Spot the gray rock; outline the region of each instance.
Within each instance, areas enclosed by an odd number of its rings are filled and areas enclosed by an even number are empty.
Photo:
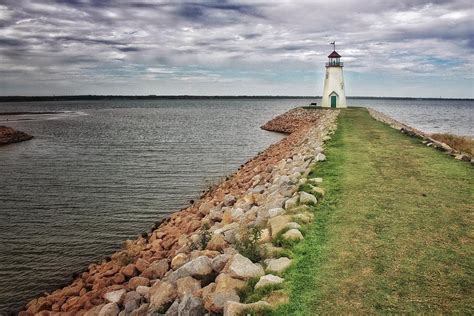
[[[223,201],[225,206],[231,206],[235,204],[236,200],[235,196],[234,196],[230,194],[226,194],[224,197],[224,201]]]
[[[324,161],[326,160],[326,156],[322,153],[318,153],[315,158],[316,161]]]
[[[179,316],[179,302],[177,298],[173,303],[168,309],[165,314],[165,316]]]
[[[266,286],[275,285],[283,283],[284,279],[280,277],[271,274],[267,274],[269,275],[262,276],[256,284],[254,289],[258,289]]]
[[[205,312],[202,300],[200,298],[191,296],[192,295],[185,295],[185,296],[179,305],[178,310],[178,315],[181,316],[200,316],[204,314]]]
[[[197,258],[188,262],[164,278],[167,282],[175,282],[179,279],[184,277],[191,276],[197,278],[201,278],[212,273],[212,267],[210,258],[206,256],[201,256]]]
[[[285,203],[285,209],[288,210],[292,208],[297,206],[298,204],[298,196],[295,196],[291,198],[286,200]]]
[[[114,303],[121,304],[125,296],[126,292],[125,288],[120,290],[118,290],[106,293],[104,296],[105,300],[109,302],[110,303]]]
[[[214,221],[221,221],[223,217],[223,211],[221,208],[215,207],[210,210],[208,215],[209,219],[213,220]]]
[[[300,195],[299,199],[300,203],[309,205],[313,205],[317,204],[317,200],[315,196],[311,194],[304,192],[300,192],[299,195]]]
[[[139,307],[142,299],[142,297],[139,293],[135,291],[131,291],[131,292],[126,293],[123,303],[125,313],[127,313],[127,314],[131,312]]]
[[[176,285],[168,282],[163,281],[159,281],[154,284],[150,290],[150,302],[148,310],[150,312],[160,312],[166,305],[170,304],[174,301],[177,296],[177,290]]]
[[[300,231],[296,229],[290,229],[290,230],[283,234],[282,237],[287,240],[300,240],[304,239],[304,238]]]
[[[270,272],[281,273],[285,270],[291,265],[291,261],[289,258],[285,257],[280,257],[282,258],[274,259],[269,259],[265,260],[265,264],[267,264],[267,268],[266,270]]]
[[[287,224],[287,227],[290,229],[300,229],[301,227],[301,225],[295,222],[291,222]]]
[[[151,287],[145,286],[138,286],[135,291],[147,299],[149,298],[149,292]]]
[[[254,277],[258,277],[264,275],[264,271],[262,267],[258,264],[254,264],[251,260],[237,253],[231,260],[228,268],[229,274],[233,277],[240,279],[247,280]]]
[[[258,193],[260,194],[264,192],[265,190],[265,186],[261,185],[258,185],[253,188],[251,190],[252,193]]]
[[[227,254],[223,254],[215,257],[211,262],[212,269],[216,272],[220,273],[228,261],[231,257],[232,256]]]
[[[210,311],[216,313],[222,313],[225,303],[231,301],[239,302],[240,298],[235,291],[236,290],[226,290],[228,291],[213,292],[206,296],[204,300],[205,300],[205,308]]]
[[[98,316],[116,316],[119,314],[120,310],[117,304],[115,303],[108,303],[101,308],[99,313]]]
[[[285,210],[282,208],[273,208],[268,210],[268,216],[271,218],[276,216],[281,215],[285,213]]]
[[[222,234],[226,232],[227,231],[236,229],[240,226],[239,225],[237,222],[233,222],[233,223],[228,224],[224,226],[221,228],[215,230],[214,233],[215,234]]]

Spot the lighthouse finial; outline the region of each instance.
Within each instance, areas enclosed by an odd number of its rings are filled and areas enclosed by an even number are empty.
[[[335,41],[334,41],[329,44],[333,45],[333,51],[335,51],[335,46],[336,48]]]

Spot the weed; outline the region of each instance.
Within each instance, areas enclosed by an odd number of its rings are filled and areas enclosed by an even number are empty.
[[[258,226],[251,226],[241,230],[239,236],[239,238],[234,241],[234,246],[236,250],[244,256],[248,258],[253,262],[258,262],[262,259],[260,246],[259,246],[258,242],[261,236],[261,228]]]

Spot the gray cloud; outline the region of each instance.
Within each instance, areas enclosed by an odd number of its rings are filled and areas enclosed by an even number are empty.
[[[43,91],[34,85],[39,79],[52,81],[49,90],[55,93],[89,93],[90,82],[99,81],[108,89],[102,93],[158,94],[191,93],[208,82],[209,88],[217,89],[216,94],[278,94],[298,94],[300,90],[310,94],[319,94],[320,77],[326,57],[330,51],[329,42],[336,39],[339,51],[344,58],[349,79],[351,75],[374,79],[379,74],[392,76],[388,80],[395,82],[404,76],[430,76],[432,80],[458,82],[465,87],[466,81],[472,85],[474,33],[472,25],[474,10],[470,1],[460,0],[441,1],[407,0],[389,2],[380,0],[258,2],[254,1],[119,1],[70,0],[50,1],[7,0],[0,7],[0,72],[10,74],[0,79],[0,94],[14,94],[19,92],[11,87],[17,86],[34,94]],[[127,80],[131,81],[125,92],[120,84],[114,89],[114,82]],[[55,87],[53,83],[61,80],[68,82]],[[420,91],[430,91],[427,83]],[[285,88],[275,89],[275,82]],[[314,84],[306,78],[316,78]],[[243,80],[252,84],[243,86]],[[249,86],[256,90],[247,91]]]

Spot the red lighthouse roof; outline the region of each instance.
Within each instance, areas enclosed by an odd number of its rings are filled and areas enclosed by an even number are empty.
[[[340,58],[341,56],[335,51],[334,51],[327,57],[330,58]]]

